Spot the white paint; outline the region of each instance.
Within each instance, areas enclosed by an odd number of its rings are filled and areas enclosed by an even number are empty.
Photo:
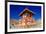
[[[0,34],[4,34],[5,26],[5,21],[4,23],[5,19],[5,14],[4,16],[5,12],[5,7],[4,0],[0,0]]]
[[[43,0],[11,0],[14,1],[23,1],[34,2],[46,2]]]

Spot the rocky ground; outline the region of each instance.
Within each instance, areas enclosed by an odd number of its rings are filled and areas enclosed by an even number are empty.
[[[17,29],[22,28],[37,28],[41,27],[41,22],[38,22],[34,25],[30,25],[23,23],[19,23],[15,21],[17,20],[11,20],[10,23],[10,28],[19,28]]]

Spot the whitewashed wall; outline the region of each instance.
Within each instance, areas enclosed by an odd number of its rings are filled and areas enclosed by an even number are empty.
[[[44,0],[12,0],[13,1],[27,1],[38,2],[44,2]],[[10,1],[11,1],[11,0],[10,0]]]

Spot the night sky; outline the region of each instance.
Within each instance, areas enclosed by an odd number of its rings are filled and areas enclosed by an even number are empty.
[[[27,8],[35,13],[36,14],[32,17],[35,19],[40,19],[41,17],[41,6],[35,6],[23,5],[10,5],[10,19],[17,19],[17,21],[20,17],[19,14],[26,8]]]

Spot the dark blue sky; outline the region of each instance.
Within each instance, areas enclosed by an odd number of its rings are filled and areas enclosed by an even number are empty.
[[[28,6],[24,5],[10,5],[10,18],[13,19],[19,19],[20,18],[19,14],[26,8],[27,8],[35,13],[35,15],[33,16],[36,20],[37,19],[41,18],[41,6],[30,6],[26,5]]]

